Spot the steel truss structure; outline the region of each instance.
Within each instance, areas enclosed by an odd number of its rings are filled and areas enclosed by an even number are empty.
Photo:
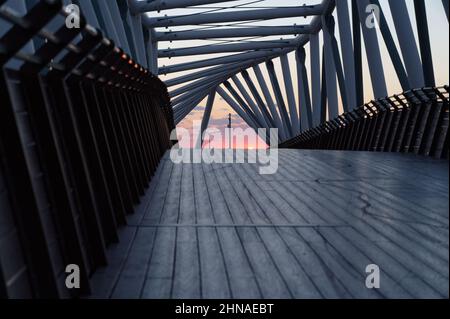
[[[162,175],[159,163],[168,149],[172,148],[171,131],[207,97],[207,102],[201,126],[202,133],[207,129],[215,100],[219,96],[252,128],[278,128],[281,147],[413,153],[448,159],[449,86],[436,87],[425,0],[414,0],[415,27],[403,0],[390,0],[386,3],[396,18],[392,29],[378,0],[324,0],[319,4],[159,17],[149,16],[148,12],[213,4],[233,4],[238,0],[0,0],[0,182],[0,298],[75,298],[95,293],[92,289],[111,282],[92,282],[92,274],[108,263],[108,246],[120,240],[119,227],[125,225],[130,214],[150,208],[148,199],[141,200],[157,174]],[[198,39],[226,39],[295,35],[292,39],[249,41],[234,40],[224,44],[158,50],[158,41],[188,41]],[[269,27],[215,28],[217,23],[255,21],[288,17],[308,18],[310,23]],[[389,97],[380,47],[383,40],[404,93]],[[161,66],[157,59],[225,53],[225,55],[190,62]],[[81,289],[73,290],[67,286],[65,265],[80,265]],[[363,60],[368,63],[374,100],[364,105]],[[162,31],[158,28],[197,25],[206,27],[182,31]],[[157,75],[184,72],[163,82]],[[68,27],[69,19],[79,19],[79,27]],[[68,10],[71,3],[81,9],[80,14]],[[448,0],[443,0],[442,4],[448,20]],[[289,58],[290,53],[295,55],[295,68]],[[367,58],[361,57],[364,45]],[[414,28],[420,41],[417,46]]]
[[[435,86],[435,81],[429,34],[426,8],[423,0],[414,0],[416,26],[412,25],[405,1],[390,0],[388,4],[390,12],[396,16],[393,29],[388,25],[385,13],[378,0],[324,0],[319,4],[287,7],[225,11],[218,9],[204,13],[156,17],[147,15],[152,12],[214,4],[224,9],[242,6],[238,1],[194,0],[151,1],[131,0],[106,1],[77,0],[72,2],[78,5],[90,24],[101,29],[120,47],[142,65],[149,68],[152,73],[162,75],[184,72],[183,76],[175,76],[165,82],[168,88],[178,86],[170,91],[175,123],[179,123],[205,98],[220,86],[219,94],[253,128],[278,128],[281,142],[288,140],[303,132],[364,104],[364,90],[372,90],[376,100],[388,96],[385,71],[380,51],[380,41],[384,41],[397,76],[404,91],[418,88]],[[310,23],[269,27],[241,27],[215,28],[213,24],[278,19],[287,17],[309,18]],[[169,49],[157,49],[160,41],[184,41],[208,39],[222,40],[235,38],[230,43]],[[160,66],[157,59],[215,54],[228,54],[210,59]],[[372,88],[365,88],[363,84],[362,48],[364,44]],[[294,51],[297,74],[298,98],[295,96],[291,72],[294,67],[287,57]],[[291,39],[248,41],[249,37],[297,35]],[[208,27],[174,31],[157,29],[191,25]],[[280,57],[282,74],[277,74],[272,61]],[[34,1],[17,0],[15,5],[24,6]],[[418,31],[420,47],[415,43],[414,26]],[[448,16],[448,0],[442,0],[443,8]],[[269,74],[269,82],[261,73],[263,67]],[[209,113],[205,112],[204,124],[208,127]],[[283,78],[284,89],[280,84],[279,78]],[[309,52],[309,66],[305,53]],[[396,37],[399,43],[399,51],[395,41]],[[254,83],[250,78],[257,79]]]
[[[236,0],[221,1],[211,0],[156,0],[150,1],[130,0],[106,1],[77,0],[73,2],[80,5],[83,12],[94,26],[102,28],[116,43],[154,73],[161,75],[184,72],[183,76],[175,76],[165,82],[168,88],[178,86],[170,91],[175,123],[180,123],[204,98],[217,96],[211,91],[216,91],[253,128],[279,128],[280,142],[288,140],[303,132],[364,104],[364,90],[372,90],[376,100],[388,96],[385,71],[380,51],[380,41],[384,41],[397,76],[404,91],[418,88],[435,86],[435,81],[430,43],[426,8],[423,0],[414,0],[415,20],[417,25],[413,26],[404,1],[390,0],[388,4],[390,12],[396,16],[393,29],[387,24],[386,15],[378,0],[324,0],[319,4],[287,7],[225,11],[219,9],[199,14],[151,16],[147,13],[214,4],[222,9],[239,7]],[[243,27],[215,28],[211,24],[279,19],[287,17],[309,18],[310,23],[269,27]],[[171,49],[158,49],[158,42],[232,38],[229,43]],[[226,56],[164,66],[158,65],[158,59],[213,54],[228,53]],[[362,78],[362,48],[364,44],[372,88],[364,88]],[[295,55],[299,98],[295,97],[291,72],[294,67],[287,57],[293,51]],[[293,39],[243,41],[249,37],[297,35]],[[157,29],[191,25],[208,27],[174,31]],[[277,74],[272,61],[277,58],[281,59],[282,74]],[[417,27],[420,46],[415,43],[414,27]],[[205,112],[204,126],[208,126],[210,112]],[[448,16],[448,1],[442,0],[443,8]],[[262,67],[269,73],[269,81],[262,76]],[[309,65],[306,65],[306,52],[309,52]],[[283,78],[284,89],[280,84],[279,78]],[[399,39],[399,48],[395,43],[395,38]]]

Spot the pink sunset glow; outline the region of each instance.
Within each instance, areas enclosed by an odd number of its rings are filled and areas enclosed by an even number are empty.
[[[244,130],[249,129],[249,127],[240,116],[239,117],[217,94],[209,124],[208,129],[216,129],[220,131],[222,135],[222,140],[204,141],[203,148],[213,148],[220,149],[228,146],[229,144],[226,140],[225,130],[228,124],[228,117],[230,113],[232,117],[232,129],[240,128]],[[180,147],[185,148],[191,148],[195,144],[192,142],[197,140],[198,136],[194,136],[193,126],[195,121],[202,121],[202,119],[206,103],[206,99],[200,103],[198,107],[193,110],[177,127],[187,129],[190,133],[190,141],[182,141],[179,135]],[[269,146],[252,130],[250,136],[244,142],[234,139],[232,148],[239,149],[265,149]]]

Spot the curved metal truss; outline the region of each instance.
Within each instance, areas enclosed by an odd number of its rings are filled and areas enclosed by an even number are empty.
[[[371,89],[375,99],[385,98],[388,94],[386,74],[381,48],[384,43],[403,91],[419,88],[436,87],[428,26],[427,11],[424,0],[414,0],[414,18],[409,15],[406,1],[390,0],[381,6],[378,0],[313,0],[301,5],[294,3],[289,7],[264,6],[268,0],[116,0],[74,0],[92,25],[102,30],[139,63],[160,76],[168,75],[165,84],[169,87],[175,123],[179,123],[202,101],[209,96],[208,108],[212,108],[215,96],[220,95],[251,128],[279,128],[280,143],[364,104],[364,90]],[[369,70],[372,89],[363,85],[363,72],[365,60]],[[173,62],[168,65],[160,65],[163,59],[184,59],[182,63]],[[202,127],[207,128],[211,109],[206,109]],[[176,48],[159,48],[163,42],[175,42]],[[192,46],[198,40],[206,40],[215,44]],[[442,0],[442,9],[448,17],[448,0]],[[284,23],[286,18],[294,18],[306,23]],[[255,22],[277,21],[267,27]],[[387,22],[386,14],[394,16],[393,25]],[[281,68],[275,67],[273,59],[280,59]],[[33,1],[17,0],[17,6]],[[289,57],[292,52],[295,56],[295,65]],[[367,55],[363,59],[363,46]]]
[[[145,48],[151,69],[160,75],[171,75],[165,82],[170,89],[175,122],[179,123],[202,101],[209,95],[208,108],[212,107],[217,92],[251,128],[278,128],[281,142],[287,140],[330,119],[364,104],[363,67],[362,46],[366,48],[367,61],[375,99],[387,97],[388,92],[380,47],[383,39],[403,90],[435,86],[426,8],[423,0],[414,0],[414,7],[420,47],[416,45],[413,20],[408,14],[406,1],[388,0],[388,9],[394,17],[394,29],[388,23],[383,9],[378,0],[334,0],[312,1],[308,4],[285,7],[263,7],[264,1],[171,0],[137,1],[130,1],[123,25],[131,30],[142,22],[144,29],[143,35],[135,28],[134,38],[145,37],[147,47],[135,50],[143,63]],[[248,23],[289,17],[304,20],[305,24],[283,24],[283,19],[275,26],[249,26]],[[158,67],[158,59],[180,58],[189,62],[177,63]],[[291,53],[295,54],[298,88],[294,89],[292,62],[287,55]],[[192,46],[192,40],[213,40],[219,40],[225,43]],[[158,49],[158,42],[177,41],[176,48]],[[211,109],[207,109],[202,124],[204,130],[208,125]],[[280,57],[282,75],[278,73],[273,61]],[[180,8],[175,15],[155,12]],[[443,0],[443,8],[448,16],[448,1]],[[121,27],[113,24],[118,30],[118,35],[128,32],[120,32]],[[207,56],[199,60],[194,56]],[[273,36],[283,36],[275,41]],[[271,40],[263,39],[272,35]],[[394,42],[397,37],[399,46]],[[264,75],[267,71],[270,79]]]

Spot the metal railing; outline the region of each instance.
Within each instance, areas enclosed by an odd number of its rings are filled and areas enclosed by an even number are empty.
[[[449,86],[444,87],[415,89],[398,95],[370,102],[350,112],[343,114],[339,117],[304,132],[297,137],[281,144],[281,148],[317,149],[386,152],[398,152],[418,154],[438,158],[448,158],[449,95]]]
[[[0,20],[9,26],[0,40],[0,166],[0,297],[19,298],[57,298],[74,297],[90,292],[89,276],[99,267],[108,264],[107,246],[119,240],[118,227],[126,224],[126,216],[133,213],[150,182],[164,153],[171,147],[170,132],[174,127],[172,110],[166,87],[158,78],[136,63],[111,41],[103,37],[101,32],[92,28],[81,18],[80,28],[67,29],[61,1],[45,0],[36,3],[23,17],[2,6],[0,12]],[[81,272],[81,289],[68,289],[65,284],[66,268],[70,264],[78,265]],[[24,50],[30,43],[35,47],[34,51]]]

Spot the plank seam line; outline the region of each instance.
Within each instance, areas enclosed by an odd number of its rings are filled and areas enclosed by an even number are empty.
[[[322,228],[345,227],[353,227],[348,224],[322,224],[324,225],[318,224],[148,224],[132,225],[132,224],[127,226],[140,227],[156,228],[161,227],[197,227],[195,228],[208,227],[236,228],[243,227],[245,228],[250,227],[254,227],[258,228],[267,227],[272,227],[277,228],[281,227],[286,228],[286,227],[303,228]]]

